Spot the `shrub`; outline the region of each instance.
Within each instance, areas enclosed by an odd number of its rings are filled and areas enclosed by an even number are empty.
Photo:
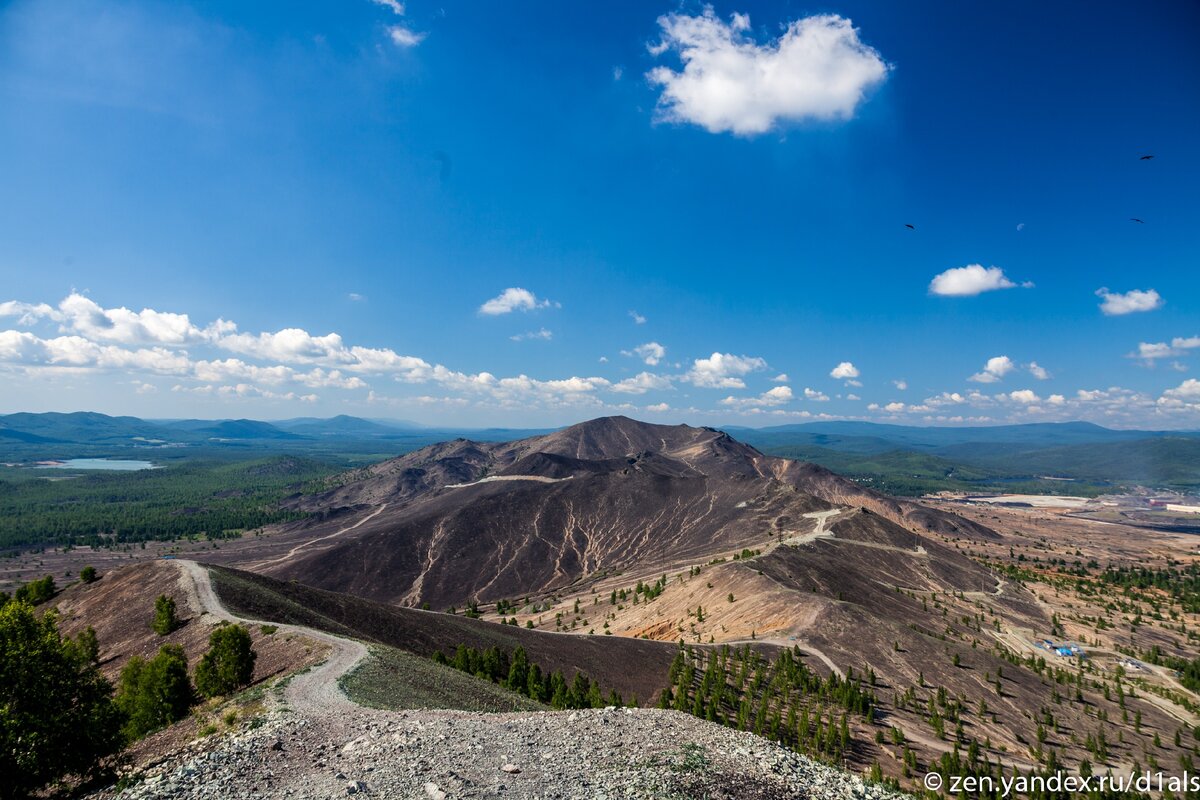
[[[58,590],[52,576],[47,575],[42,578],[27,583],[16,590],[15,599],[24,601],[32,605],[37,605],[51,599]]]
[[[201,659],[195,671],[196,688],[206,697],[224,695],[250,683],[257,654],[253,649],[251,638],[247,630],[239,625],[227,625],[218,628],[212,632],[209,642],[209,649]]]
[[[79,573],[79,577],[82,582],[86,584],[90,584],[96,580],[98,576],[95,568],[89,565],[84,567]]]
[[[155,615],[151,626],[154,632],[161,636],[167,635],[180,627],[181,623],[176,614],[176,605],[174,599],[166,595],[159,595],[155,602]]]
[[[112,702],[112,687],[99,672],[92,645],[61,637],[57,627],[57,614],[53,611],[39,617],[28,602],[9,602],[0,609],[0,776],[0,799],[25,797],[67,776],[86,778],[96,773],[103,759],[118,750],[122,744],[120,712]]]
[[[137,739],[187,716],[195,695],[188,675],[186,654],[180,645],[164,645],[156,656],[148,661],[136,656],[131,659],[121,673],[116,703],[128,719],[123,732],[130,739]]]

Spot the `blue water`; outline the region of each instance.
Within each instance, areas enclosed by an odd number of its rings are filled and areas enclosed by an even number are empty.
[[[153,469],[154,465],[150,461],[136,460],[108,459],[93,459],[84,458],[67,460],[60,463],[41,465],[37,468],[50,469],[69,469],[92,470],[125,471],[135,471],[149,469]]]

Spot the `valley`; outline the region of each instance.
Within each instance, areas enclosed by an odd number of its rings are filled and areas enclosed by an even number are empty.
[[[323,479],[281,502],[297,518],[219,540],[155,541],[110,548],[48,548],[7,559],[2,576],[10,585],[49,573],[65,584],[86,564],[119,581],[139,570],[210,570],[218,602],[236,614],[277,624],[298,625],[367,643],[372,702],[386,702],[388,681],[419,680],[398,654],[427,659],[465,647],[511,654],[519,647],[546,670],[583,675],[622,702],[673,709],[755,733],[834,764],[913,790],[926,769],[988,775],[998,770],[1181,768],[1193,762],[1199,743],[1200,548],[1189,535],[1082,518],[1071,499],[1018,505],[965,503],[950,497],[894,499],[810,464],[767,456],[719,430],[655,425],[613,416],[513,442],[449,441]]]

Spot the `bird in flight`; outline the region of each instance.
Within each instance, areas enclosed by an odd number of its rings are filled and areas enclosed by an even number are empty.
[[[905,227],[911,230],[915,230],[915,226],[911,224],[905,224]]]
[[[1144,220],[1137,218],[1129,218],[1134,222],[1140,224],[1144,224]]]
[[[1151,154],[1147,154],[1149,155],[1145,155],[1141,156],[1139,160],[1152,160],[1155,156]]]

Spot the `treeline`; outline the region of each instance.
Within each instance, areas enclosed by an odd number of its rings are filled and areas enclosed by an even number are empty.
[[[73,639],[60,634],[56,609],[41,614],[26,599],[13,599],[0,605],[0,776],[0,800],[42,796],[48,788],[86,781],[101,775],[109,758],[125,745],[186,716],[198,698],[226,695],[250,682],[256,655],[245,627],[224,624],[211,632],[209,647],[196,666],[193,685],[183,647],[166,643],[152,659],[131,658],[120,674],[117,690],[99,671],[99,641],[90,626]]]
[[[1156,589],[1169,594],[1174,602],[1178,603],[1183,611],[1190,613],[1200,613],[1200,564],[1191,564],[1182,568],[1157,569],[1146,567],[1110,567],[1098,576],[1105,583],[1123,588],[1143,590]]]
[[[0,548],[36,545],[81,545],[104,546],[116,543],[196,537],[221,538],[246,529],[303,518],[305,513],[281,508],[280,502],[306,485],[336,472],[335,465],[312,459],[285,456],[238,463],[192,463],[160,469],[125,472],[90,473],[59,481],[29,478],[0,480]]]
[[[747,645],[737,650],[726,645],[715,651],[680,648],[669,672],[670,688],[664,689],[657,706],[689,712],[699,717],[741,730],[748,730],[801,752],[834,761],[849,753],[852,743],[848,716],[854,715],[872,723],[878,700],[873,692],[874,676],[868,670],[866,682],[851,670],[844,679],[833,672],[824,679],[801,662],[799,649],[785,650],[772,662]]]
[[[520,645],[514,650],[511,657],[497,646],[481,651],[460,644],[452,657],[448,658],[439,650],[432,655],[434,661],[496,684],[559,710],[570,709],[599,708],[624,705],[621,697],[614,689],[605,697],[598,682],[578,671],[569,683],[561,672],[548,672],[529,660],[526,651]],[[636,696],[631,704],[637,706]]]

